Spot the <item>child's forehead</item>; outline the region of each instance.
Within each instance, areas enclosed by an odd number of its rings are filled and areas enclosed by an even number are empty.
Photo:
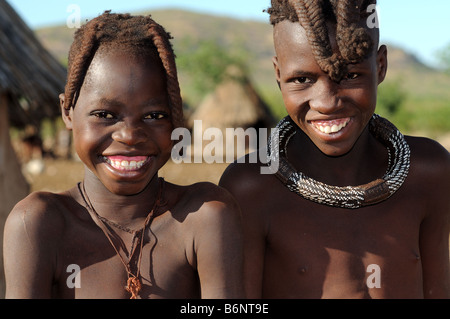
[[[317,63],[320,58],[325,59],[330,57],[332,55],[320,57],[317,56],[317,52],[325,52],[325,49],[321,46],[324,44],[312,41],[310,31],[303,27],[299,21],[293,22],[289,20],[284,20],[274,25],[273,34],[275,53],[279,58],[286,55],[289,56],[296,54],[298,58],[313,57],[313,55]],[[347,61],[341,57],[340,48],[337,43],[337,31],[336,23],[329,21],[326,24],[326,30],[328,38],[328,44],[332,54],[336,56],[343,68],[356,62]],[[358,63],[375,56],[378,49],[378,38],[379,36],[378,29],[367,29],[366,27],[367,32],[372,40],[373,44],[372,50],[368,51],[367,55],[361,58]],[[364,24],[358,26],[365,28]]]
[[[140,46],[132,43],[102,43],[97,50],[94,55],[93,60],[99,60],[106,57],[113,55],[121,56],[123,59],[127,59],[131,61],[141,61],[142,64],[149,60],[153,63],[157,61],[161,62],[156,48],[152,48]]]
[[[160,100],[167,97],[167,93],[166,80],[164,70],[160,61],[155,59],[143,59],[139,57],[130,57],[127,53],[120,50],[112,50],[101,55],[96,55],[89,67],[85,78],[80,90],[80,100],[83,96],[83,101],[112,101],[125,105],[129,103],[137,105],[144,105],[146,101],[153,100]]]
[[[309,44],[309,40],[310,36],[302,25],[299,21],[292,22],[292,21],[286,19],[274,25],[273,30],[273,35],[275,44],[280,44],[279,38],[284,38],[284,39],[288,36],[291,40],[296,41],[302,43]],[[328,35],[329,40],[332,44],[336,44],[336,32],[337,26],[335,22],[328,21],[325,23],[326,27],[326,31]],[[376,30],[372,31],[368,28],[366,28],[369,32],[374,40],[376,40],[377,33]],[[365,23],[360,23],[358,26],[365,27]]]
[[[115,46],[110,47],[102,46],[96,52],[87,70],[84,84],[89,84],[92,74],[99,72],[103,72],[111,70],[113,68],[129,66],[134,65],[138,65],[138,69],[147,70],[151,70],[157,72],[164,72],[164,68],[162,62],[157,54],[153,54],[150,50],[149,52],[131,50],[125,47]],[[141,73],[145,75],[145,72]]]
[[[292,22],[288,20],[284,20],[274,26],[273,33],[274,46],[276,54],[280,55],[287,51],[292,51],[295,47],[295,50],[300,50],[306,52],[311,52],[312,50],[311,44],[306,29],[298,22]],[[330,37],[330,42],[333,47],[336,47],[336,42],[335,38],[334,33],[329,33]]]
[[[274,42],[275,48],[282,48],[289,45],[287,41],[297,43],[300,45],[309,45],[309,43],[306,31],[299,22],[292,22],[288,20],[283,21],[278,23],[274,26],[273,31]]]

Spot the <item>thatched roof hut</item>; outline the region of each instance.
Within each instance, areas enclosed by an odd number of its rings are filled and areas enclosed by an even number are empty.
[[[21,167],[11,144],[9,132],[10,124],[19,127],[23,127],[29,124],[39,127],[39,123],[43,118],[58,116],[59,112],[58,94],[63,92],[66,74],[65,68],[58,63],[42,46],[29,28],[5,0],[0,0],[0,298],[4,297],[5,287],[2,252],[3,242],[3,229],[6,218],[13,206],[28,194],[29,187],[21,172]]]
[[[58,116],[59,110],[58,94],[63,92],[66,78],[66,70],[42,45],[31,30],[14,10],[5,0],[0,0],[0,90],[6,97],[8,104],[11,125],[21,127],[27,124],[39,125],[41,119]]]
[[[208,157],[207,161],[215,161],[222,162],[222,160],[234,160],[248,152],[255,151],[258,144],[260,129],[266,128],[269,129],[276,125],[276,120],[269,108],[256,91],[247,75],[236,67],[230,67],[227,71],[227,75],[222,83],[218,85],[214,92],[206,96],[202,103],[197,107],[187,121],[188,128],[192,130],[195,135],[199,133],[204,134],[205,130],[212,128],[216,128],[220,130],[221,134],[213,139],[222,137],[223,145],[218,141],[217,148],[209,145],[208,150],[213,147],[214,151],[203,152],[204,143],[199,148],[198,144],[185,151],[188,157],[193,155],[197,157],[200,155]],[[237,132],[238,135],[231,139],[227,137],[227,129],[242,129],[244,133]],[[201,128],[197,129],[194,120],[201,120]],[[247,137],[246,133],[247,131],[251,131]],[[198,140],[195,136],[193,140]]]
[[[203,128],[214,127],[224,130],[226,128],[241,128],[246,129],[251,127],[258,128],[268,128],[272,127],[277,123],[267,104],[261,98],[253,86],[249,78],[240,70],[236,68],[232,68],[228,70],[226,80],[217,87],[214,92],[205,97],[203,101],[195,110],[189,119],[188,125],[192,126],[194,120],[202,120],[202,124]]]

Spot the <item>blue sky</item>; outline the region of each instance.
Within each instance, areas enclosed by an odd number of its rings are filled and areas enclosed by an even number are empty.
[[[115,12],[131,12],[144,9],[180,8],[202,12],[223,15],[243,19],[250,19],[268,22],[268,15],[261,11],[270,6],[270,0],[228,0],[224,1],[218,0],[7,0],[32,28],[64,23],[71,12],[66,12],[69,4],[75,4],[79,6],[82,20],[91,18],[109,9]],[[378,0],[378,8],[380,17],[381,37],[382,42],[392,43],[400,46],[415,54],[423,61],[432,65],[436,65],[436,52],[450,43],[450,0]]]

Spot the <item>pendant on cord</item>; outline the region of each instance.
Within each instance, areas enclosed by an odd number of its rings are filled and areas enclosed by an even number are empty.
[[[130,299],[137,299],[137,297],[141,289],[141,282],[139,278],[133,275],[129,277],[127,281],[127,285],[125,288],[131,295]]]

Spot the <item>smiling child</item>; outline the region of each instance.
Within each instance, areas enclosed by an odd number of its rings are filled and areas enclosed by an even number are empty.
[[[450,155],[442,146],[430,139],[402,135],[389,121],[374,115],[378,85],[384,80],[387,69],[387,47],[378,44],[379,30],[368,26],[367,20],[376,1],[338,0],[273,0],[270,10],[276,56],[273,60],[275,74],[288,115],[278,125],[280,139],[268,149],[271,161],[279,161],[279,170],[272,175],[260,175],[260,164],[234,163],[227,168],[219,184],[230,190],[240,204],[243,216],[245,251],[244,271],[248,296],[256,298],[450,298],[449,239],[450,217]]]
[[[200,183],[189,186],[177,186],[158,177],[158,171],[169,159],[172,146],[171,133],[174,128],[182,125],[183,119],[180,92],[169,34],[149,16],[135,16],[106,12],[77,30],[69,55],[68,76],[65,93],[60,95],[62,115],[67,128],[73,132],[73,141],[78,155],[85,166],[84,180],[75,187],[63,193],[34,192],[15,206],[6,223],[4,246],[7,298],[243,298],[242,275],[242,250],[239,209],[227,192],[211,183]]]

